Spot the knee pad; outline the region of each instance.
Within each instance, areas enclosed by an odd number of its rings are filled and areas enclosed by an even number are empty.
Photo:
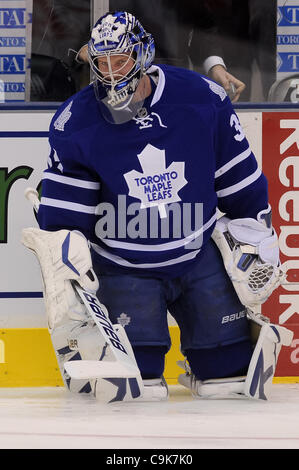
[[[250,339],[239,342],[215,348],[203,349],[189,349],[185,351],[185,353],[191,369],[196,378],[200,380],[206,380],[214,378],[231,377],[243,375],[246,375],[253,351],[251,340]]]
[[[133,346],[133,349],[136,361],[141,373],[141,377],[144,379],[152,379],[159,378],[163,375],[165,364],[165,355],[168,350],[168,346],[147,346],[143,345],[141,346]]]

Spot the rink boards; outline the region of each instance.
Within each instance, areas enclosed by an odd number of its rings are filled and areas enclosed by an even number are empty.
[[[50,336],[46,328],[9,328],[7,329],[0,329],[0,387],[14,387],[63,386],[62,378],[58,366],[54,350],[51,343]],[[170,352],[166,355],[165,372],[165,376],[169,384],[176,384],[178,375],[184,371],[176,365],[176,361],[184,359],[179,350],[179,334],[177,326],[169,326],[172,340],[172,347]]]
[[[0,375],[0,386],[6,387],[21,386],[62,386],[62,381],[46,325],[39,266],[34,256],[20,244],[20,239],[22,227],[37,226],[32,210],[23,195],[25,189],[29,186],[36,188],[40,182],[43,169],[46,165],[48,154],[47,129],[56,105],[51,105],[46,109],[35,106],[2,109],[0,116],[0,153],[1,157],[0,176]],[[299,116],[296,108],[282,106],[278,108],[260,105],[251,108],[239,105],[236,110],[247,137],[260,165],[269,180],[269,192],[273,213],[273,222],[279,235],[282,264],[287,273],[287,284],[277,289],[263,306],[263,312],[270,317],[273,322],[281,324],[294,331],[294,338],[291,346],[283,348],[278,363],[275,380],[288,382],[299,381],[299,204]],[[169,383],[175,383],[180,370],[176,365],[176,361],[181,358],[179,347],[179,334],[177,326],[170,319],[170,329],[173,345],[167,356],[165,375]]]
[[[0,330],[0,387],[62,387],[63,383],[48,331],[46,328],[9,328]],[[165,367],[165,377],[168,384],[177,384],[177,377],[184,371],[175,362],[184,359],[180,351],[180,341],[178,328],[175,326],[169,326],[172,345],[171,349],[166,356]],[[275,376],[274,383],[286,383],[299,382],[299,376],[285,376],[281,377]]]

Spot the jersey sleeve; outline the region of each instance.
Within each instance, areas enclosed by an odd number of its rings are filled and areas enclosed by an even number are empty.
[[[230,218],[240,218],[249,217],[256,218],[257,214],[268,207],[268,186],[266,178],[259,167],[256,159],[251,149],[238,118],[228,98],[225,98],[221,107],[218,107],[216,113],[215,142],[216,160],[215,183],[215,188],[218,200],[218,208]]]
[[[84,162],[84,153],[71,137],[65,138],[58,138],[50,129],[50,135],[49,139],[50,147],[50,153],[48,159],[48,168],[44,171],[42,182],[41,202],[38,214],[38,222],[41,229],[52,231],[63,229],[74,230],[79,230],[90,240],[93,236],[96,219],[96,207],[99,202],[99,198],[100,182]]]

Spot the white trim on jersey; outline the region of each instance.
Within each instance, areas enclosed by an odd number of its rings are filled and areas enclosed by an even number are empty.
[[[41,205],[63,209],[68,210],[95,215],[96,207],[98,206],[89,206],[72,202],[65,201],[51,198],[43,197],[41,199]]]
[[[252,152],[250,148],[248,146],[248,149],[247,149],[235,157],[227,163],[218,169],[215,173],[215,178],[217,178],[221,176],[228,171],[233,167],[250,156]]]
[[[56,174],[44,172],[43,176],[43,180],[47,179],[56,182],[81,188],[95,190],[99,190],[100,188],[100,183],[96,182],[88,181],[74,178]]]
[[[159,101],[161,97],[164,90],[165,84],[165,75],[163,71],[160,67],[156,66],[152,66],[148,69],[147,74],[155,73],[154,72],[158,71],[159,77],[157,86],[153,97],[150,105],[151,107]]]
[[[258,168],[253,174],[244,179],[238,183],[218,191],[216,193],[219,198],[227,196],[235,193],[250,185],[260,177],[262,173],[260,169]]]
[[[111,248],[115,248],[128,250],[139,251],[153,251],[151,252],[160,251],[164,251],[176,249],[187,245],[193,242],[216,221],[217,217],[216,212],[201,228],[186,238],[160,244],[153,245],[132,243],[128,242],[121,242],[116,240],[108,239],[101,239],[101,241]]]
[[[95,252],[101,256],[112,261],[117,264],[127,267],[145,269],[155,268],[168,266],[176,264],[190,260],[196,257],[201,250],[199,249],[186,254],[176,258],[170,259],[166,261],[155,263],[151,263],[135,264],[128,261],[116,255],[110,253],[105,250],[94,243],[90,243]]]

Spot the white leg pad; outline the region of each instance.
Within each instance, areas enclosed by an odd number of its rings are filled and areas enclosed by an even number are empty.
[[[203,381],[196,379],[188,365],[184,362],[179,361],[178,365],[186,371],[185,374],[181,374],[178,379],[180,384],[190,389],[194,398],[200,398],[245,397],[256,399],[267,400],[270,396],[272,385],[272,381],[275,371],[279,354],[282,346],[289,346],[293,338],[293,332],[284,327],[259,320],[253,319],[261,328],[251,359],[246,376],[221,378],[217,378]]]
[[[293,332],[284,327],[269,323],[263,323],[249,366],[245,382],[244,393],[248,398],[267,400],[270,395],[272,385],[272,381],[275,371],[279,354],[282,346],[288,346],[291,344],[293,337]]]

